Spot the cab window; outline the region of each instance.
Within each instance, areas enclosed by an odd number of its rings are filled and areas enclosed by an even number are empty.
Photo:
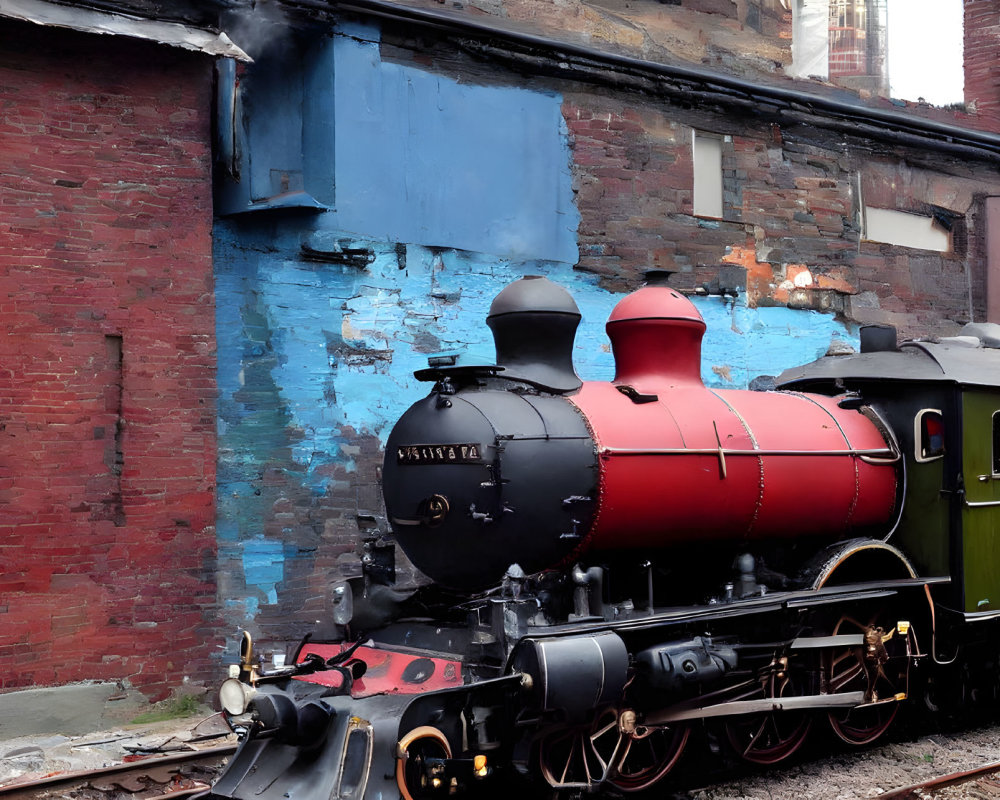
[[[924,409],[919,412],[915,419],[915,458],[917,462],[928,462],[942,457],[945,453],[944,426],[943,416],[940,410],[934,409]],[[997,443],[998,427],[1000,420],[998,415],[994,415],[994,472],[998,465],[997,459],[998,453]]]

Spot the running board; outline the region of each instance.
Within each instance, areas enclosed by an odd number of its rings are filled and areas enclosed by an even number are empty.
[[[737,701],[726,702],[704,706],[691,707],[686,704],[679,704],[665,710],[646,715],[642,724],[649,728],[684,720],[788,711],[842,708],[853,708],[872,704],[865,704],[865,693],[861,691],[851,692]],[[893,697],[893,702],[900,698]]]
[[[531,638],[555,637],[578,633],[588,633],[605,630],[627,632],[726,620],[733,620],[752,615],[759,616],[793,610],[807,610],[821,606],[876,600],[896,596],[902,591],[950,583],[948,576],[896,579],[867,583],[827,586],[821,588],[774,592],[730,602],[686,607],[661,608],[651,612],[635,612],[630,617],[613,621],[599,620],[579,622],[572,625],[531,628]]]
[[[836,635],[809,637],[801,637],[793,640],[790,646],[790,650],[833,648],[838,648],[858,646],[864,646],[865,638],[863,634],[842,634]]]

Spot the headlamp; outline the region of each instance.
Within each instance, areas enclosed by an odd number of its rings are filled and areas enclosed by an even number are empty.
[[[235,678],[228,678],[221,685],[219,691],[220,706],[231,716],[237,716],[242,714],[246,711],[250,701],[256,693],[256,690]]]

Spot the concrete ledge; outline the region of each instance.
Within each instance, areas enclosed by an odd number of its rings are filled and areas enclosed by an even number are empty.
[[[0,694],[0,740],[54,733],[70,736],[76,736],[118,725],[148,709],[148,703],[139,692],[124,689],[116,683],[82,683],[57,687],[22,690]]]

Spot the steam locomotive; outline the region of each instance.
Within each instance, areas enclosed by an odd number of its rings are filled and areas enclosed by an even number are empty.
[[[580,313],[566,290],[544,278],[528,276],[498,294],[487,317],[496,345],[495,363],[436,356],[415,376],[434,385],[398,422],[388,438],[382,476],[391,539],[366,542],[363,577],[333,586],[336,641],[303,641],[287,666],[263,667],[248,635],[219,699],[242,744],[211,791],[212,798],[417,798],[506,795],[525,786],[567,796],[585,792],[636,793],[658,786],[676,765],[694,729],[709,726],[737,757],[765,766],[787,759],[823,724],[849,745],[867,745],[886,733],[904,702],[955,703],[974,692],[994,691],[1000,611],[1000,325],[969,324],[958,337],[898,343],[892,328],[863,328],[860,353],[827,357],[781,374],[774,392],[706,388],[699,375],[704,322],[692,302],[669,285],[650,283],[617,303],[607,324],[617,370],[611,382],[582,382],[573,369],[572,348]],[[433,582],[411,594],[393,585],[395,544]]]

